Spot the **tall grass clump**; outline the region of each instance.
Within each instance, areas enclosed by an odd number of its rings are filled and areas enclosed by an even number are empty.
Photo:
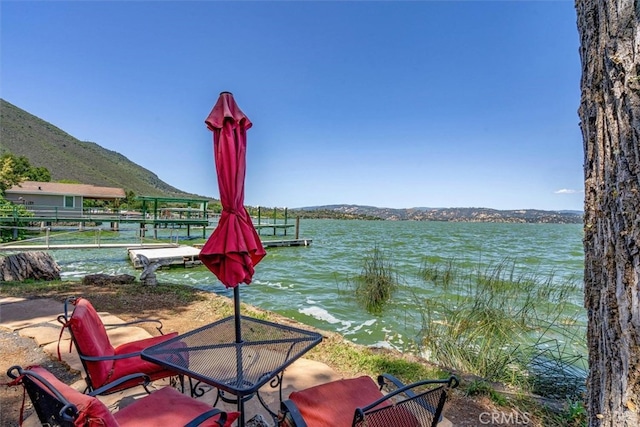
[[[376,246],[371,253],[364,258],[362,272],[354,278],[353,285],[355,296],[359,303],[369,312],[375,314],[381,314],[386,304],[391,298],[393,294],[398,287],[398,276],[396,270],[391,262],[380,249]]]
[[[582,291],[576,279],[557,282],[553,274],[546,276],[528,272],[517,272],[514,260],[506,260],[485,269],[478,267],[473,271],[466,271],[449,262],[442,266],[423,264],[419,275],[442,297],[420,299],[422,326],[420,336],[421,351],[431,360],[447,367],[476,375],[489,381],[498,381],[518,386],[548,397],[574,398],[582,394],[585,377],[586,334],[583,308],[571,302]]]

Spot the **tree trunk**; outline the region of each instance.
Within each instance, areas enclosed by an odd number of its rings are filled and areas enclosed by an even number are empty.
[[[640,425],[640,124],[640,3],[636,0],[577,0],[576,5],[582,67],[580,118],[584,144],[585,206],[584,228],[585,270],[585,305],[588,317],[589,373],[587,384],[587,410],[589,414],[589,426],[636,427]]]

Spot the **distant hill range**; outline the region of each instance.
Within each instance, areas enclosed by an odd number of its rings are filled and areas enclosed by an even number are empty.
[[[52,181],[70,180],[92,185],[123,188],[127,191],[132,191],[137,195],[165,197],[194,198],[208,198],[184,192],[160,180],[157,175],[133,162],[121,154],[104,148],[93,142],[81,141],[53,125],[19,108],[0,98],[0,154],[7,152],[27,158],[32,166],[47,168],[51,174]]]
[[[19,108],[0,98],[0,154],[7,152],[27,158],[32,166],[48,168],[53,181],[69,180],[92,185],[123,188],[127,191],[133,191],[136,195],[185,198],[212,198],[185,192],[160,180],[156,174],[131,161],[121,154],[104,148],[93,142],[81,141],[53,125]],[[348,218],[394,220],[499,222],[516,222],[581,223],[583,212],[571,211],[515,210],[506,211],[483,208],[421,208],[398,209],[353,205],[324,205],[289,210],[303,218]]]
[[[354,205],[326,205],[322,206],[305,207],[293,210],[300,213],[301,217],[322,217],[326,213],[332,212],[346,218],[375,218],[385,220],[445,221],[456,222],[499,222],[522,223],[582,223],[583,214],[579,211],[550,211],[530,209],[512,210],[498,210],[486,208],[428,208],[424,207],[401,209]]]

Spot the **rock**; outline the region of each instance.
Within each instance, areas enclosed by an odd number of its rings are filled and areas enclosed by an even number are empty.
[[[27,279],[50,281],[55,280],[60,280],[60,268],[53,258],[49,253],[40,251],[26,252],[8,256],[0,259],[0,278],[4,281],[23,281]]]
[[[115,275],[101,274],[92,274],[84,277],[82,281],[83,285],[94,285],[101,286],[115,284],[119,285],[126,284],[130,284],[134,283],[136,279],[135,276],[126,274]]]

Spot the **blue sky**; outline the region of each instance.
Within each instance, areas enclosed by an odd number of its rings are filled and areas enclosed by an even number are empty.
[[[248,205],[295,207],[345,203],[389,207],[486,207],[500,209],[583,209],[583,150],[578,118],[580,67],[575,11],[572,1],[473,1],[351,2],[263,1],[259,2],[183,1],[2,1],[1,5],[1,97],[84,141],[91,141],[120,154],[156,173],[164,181],[180,189],[205,196],[219,197],[212,152],[212,135],[203,123],[221,91],[230,91],[254,125],[249,131],[245,201]]]

